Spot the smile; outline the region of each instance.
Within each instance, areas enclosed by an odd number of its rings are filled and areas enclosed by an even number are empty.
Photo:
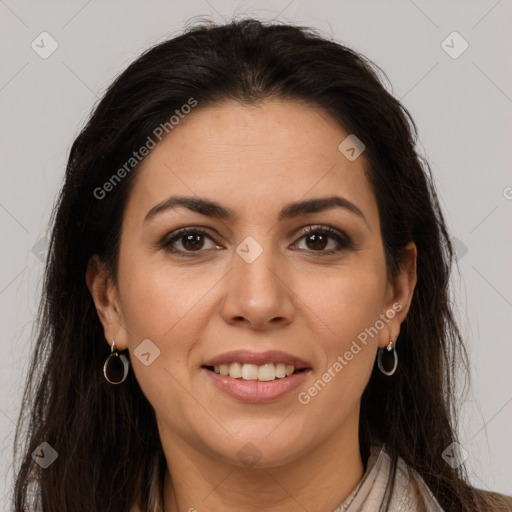
[[[251,364],[243,364],[238,362],[234,362],[230,364],[224,364],[212,366],[208,366],[207,369],[221,375],[228,376],[235,379],[242,379],[247,381],[256,380],[264,382],[272,381],[288,377],[297,372],[304,371],[305,368],[296,370],[293,365],[286,365],[282,363],[275,364],[269,363],[261,365]]]

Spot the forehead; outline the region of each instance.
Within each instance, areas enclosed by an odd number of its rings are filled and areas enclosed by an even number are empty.
[[[249,106],[234,102],[225,102],[202,108],[200,104],[178,124],[149,154],[138,169],[127,209],[128,214],[145,215],[150,208],[170,195],[194,195],[210,198],[227,205],[247,216],[272,215],[286,203],[304,199],[341,195],[359,206],[372,223],[378,222],[376,202],[364,171],[366,163],[363,155],[350,161],[339,149],[340,144],[350,135],[324,111],[299,102],[286,100],[266,100],[261,104]]]

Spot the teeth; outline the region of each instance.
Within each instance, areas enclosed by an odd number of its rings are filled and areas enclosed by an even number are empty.
[[[258,376],[258,380],[261,381],[270,381],[275,380],[276,376],[276,372],[274,364],[270,363],[260,366],[259,365]]]
[[[276,372],[276,377],[278,378],[282,378],[286,377],[286,365],[281,363],[280,363],[275,366]]]
[[[282,363],[275,364],[269,363],[260,366],[253,364],[243,364],[236,362],[229,364],[223,364],[214,366],[214,372],[225,376],[229,376],[233,378],[241,378],[244,380],[273,381],[277,378],[284,378],[293,374],[295,370],[294,365],[286,365]]]
[[[258,365],[250,364],[243,364],[242,367],[242,379],[247,380],[258,380]]]
[[[229,366],[229,375],[233,378],[241,378],[242,376],[242,365],[239,363],[231,363]]]

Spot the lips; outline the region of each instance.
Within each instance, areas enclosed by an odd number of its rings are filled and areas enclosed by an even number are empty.
[[[224,365],[229,365],[233,363],[248,364],[261,366],[267,364],[273,363],[274,365],[281,364],[288,366],[294,366],[295,370],[311,369],[311,364],[300,358],[291,354],[285,352],[274,350],[257,353],[252,351],[244,350],[237,350],[221,354],[205,362],[202,366],[206,368]]]
[[[215,388],[239,402],[254,403],[268,403],[277,401],[289,396],[303,383],[310,373],[311,370],[305,369],[284,378],[275,379],[268,382],[263,382],[259,380],[245,380],[242,378],[233,378],[230,376],[218,374],[203,368],[202,373]]]
[[[267,403],[281,399],[288,395],[302,383],[312,371],[311,364],[299,357],[285,352],[274,350],[259,353],[247,350],[238,350],[224,353],[206,361],[201,367],[204,374],[215,387],[238,401],[253,403]]]

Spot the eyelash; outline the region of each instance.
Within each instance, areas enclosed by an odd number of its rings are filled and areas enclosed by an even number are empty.
[[[326,256],[335,254],[345,249],[350,250],[354,250],[354,245],[351,238],[329,226],[309,226],[300,230],[298,234],[299,237],[298,242],[308,235],[313,234],[318,234],[327,235],[335,240],[342,248],[332,249],[328,251],[317,251],[311,250],[305,252],[310,252],[317,253],[322,256]],[[192,227],[183,228],[165,237],[160,243],[160,247],[180,257],[195,257],[194,253],[206,252],[204,250],[192,251],[180,250],[173,247],[174,242],[190,234],[200,234],[209,238],[214,241],[204,228],[190,226]]]

